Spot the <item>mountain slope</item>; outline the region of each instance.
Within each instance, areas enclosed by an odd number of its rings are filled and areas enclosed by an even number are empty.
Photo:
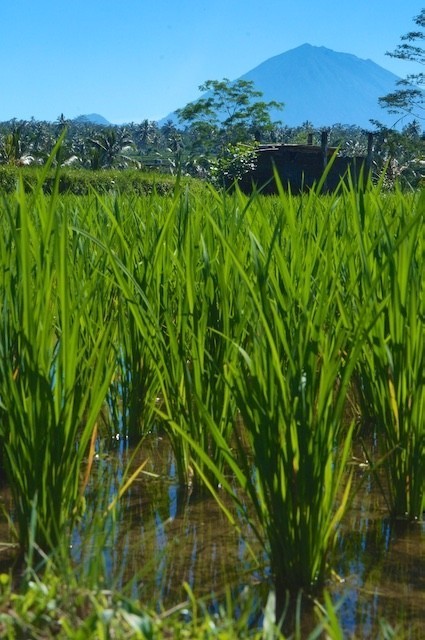
[[[391,126],[397,118],[389,114],[378,105],[378,98],[393,90],[399,77],[369,60],[363,60],[351,54],[335,52],[327,48],[305,44],[301,46],[269,59],[255,68],[243,75],[242,79],[253,81],[256,88],[263,92],[265,101],[274,100],[286,103],[283,112],[272,112],[273,118],[281,119],[284,124],[295,126],[308,120],[316,126],[325,126],[337,123],[358,125],[364,127],[370,126],[369,119],[376,119]]]
[[[336,52],[327,48],[304,44],[296,48],[271,58],[244,74],[240,79],[253,81],[256,89],[262,91],[264,101],[274,100],[285,104],[282,111],[271,110],[272,119],[281,121],[283,125],[298,126],[309,120],[316,128],[338,124],[355,125],[367,128],[371,128],[370,119],[377,120],[388,126],[392,126],[398,118],[379,106],[378,99],[394,90],[398,77],[370,60],[363,60],[351,54]],[[178,121],[174,112],[161,120],[160,125],[167,120]]]

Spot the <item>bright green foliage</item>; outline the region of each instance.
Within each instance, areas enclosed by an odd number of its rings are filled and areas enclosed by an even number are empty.
[[[332,549],[350,498],[351,482],[349,459],[353,426],[344,422],[344,405],[353,380],[357,382],[365,416],[373,418],[382,457],[372,463],[385,469],[387,480],[382,486],[393,515],[422,518],[424,505],[424,195],[382,194],[381,185],[346,185],[332,195],[320,195],[322,185],[299,197],[281,191],[277,197],[185,189],[177,180],[172,197],[124,195],[58,196],[58,175],[50,196],[41,193],[48,166],[33,193],[26,193],[21,184],[15,196],[4,199],[0,221],[0,434],[3,458],[15,502],[11,519],[16,523],[22,548],[58,549],[83,508],[87,471],[82,464],[88,454],[88,472],[101,413],[114,432],[139,441],[147,431],[165,429],[171,440],[180,484],[210,489],[230,518],[237,519],[217,486],[232,497],[234,507],[258,535],[269,558],[276,591],[277,613],[281,612],[286,591],[313,590],[329,576]],[[87,622],[86,633],[108,634],[108,624],[101,604]],[[338,631],[335,619],[328,626]]]
[[[46,552],[55,548],[80,509],[80,470],[108,388],[111,371],[109,353],[110,325],[106,318],[96,315],[97,285],[89,271],[82,273],[74,263],[68,218],[69,212],[60,206],[57,195],[45,200],[39,189],[31,196],[25,196],[21,183],[15,202],[4,207],[1,223],[0,307],[1,311],[0,352],[0,433],[6,470],[14,500],[14,518],[17,525],[20,545],[25,550],[34,543]]]
[[[243,238],[237,243],[230,242],[218,227],[212,215],[209,219],[224,253],[230,254],[234,272],[245,295],[245,311],[250,319],[247,342],[228,336],[238,357],[229,358],[227,374],[223,366],[223,372],[235,398],[245,427],[243,439],[237,438],[237,449],[222,434],[212,418],[209,428],[242,489],[248,495],[251,526],[256,527],[269,555],[277,593],[277,612],[281,612],[286,588],[295,593],[299,587],[309,589],[323,580],[327,570],[327,559],[335,538],[337,525],[344,512],[351,479],[343,473],[349,452],[351,428],[342,429],[342,412],[355,354],[346,354],[348,334],[338,312],[339,265],[335,261],[333,221],[320,210],[315,192],[298,211],[294,199],[282,193],[275,212],[269,209],[268,225],[262,224],[262,213],[253,205],[246,215]],[[219,473],[220,483],[230,492],[242,510],[245,499],[236,494],[224,475]],[[210,412],[204,403],[205,414]]]
[[[370,326],[363,345],[363,356],[359,364],[361,390],[367,410],[377,422],[382,454],[386,460],[384,467],[387,475],[386,493],[391,513],[398,517],[421,518],[425,507],[425,288],[423,259],[425,243],[424,227],[425,207],[424,191],[419,198],[402,200],[400,193],[393,199],[369,201],[360,205],[358,235],[361,254],[354,269],[360,270],[355,296],[359,314],[365,314],[365,304],[370,310]],[[363,218],[361,210],[364,205],[369,215]],[[394,202],[399,206],[394,217]]]
[[[230,182],[238,177],[241,171],[247,170],[253,161],[253,143],[266,140],[278,123],[273,123],[270,116],[270,108],[282,109],[283,105],[274,101],[266,102],[262,99],[262,92],[254,88],[254,82],[240,79],[232,82],[225,77],[222,81],[208,80],[198,88],[206,95],[176,112],[181,123],[187,125],[183,141],[190,156],[201,158],[207,167],[211,162],[209,173],[222,183],[224,178],[230,178]],[[247,153],[244,149],[243,144],[251,148]]]
[[[184,222],[173,258],[176,270],[180,275],[177,293],[179,304],[177,315],[167,315],[165,338],[167,349],[166,355],[167,373],[164,377],[164,396],[167,412],[177,429],[183,429],[202,449],[217,468],[223,470],[222,450],[210,433],[209,421],[213,420],[225,440],[231,441],[236,406],[224,373],[233,355],[229,335],[243,344],[249,320],[244,290],[239,287],[237,275],[233,272],[230,257],[218,240],[199,202],[190,212],[181,205],[179,215],[184,215]],[[217,207],[215,218],[222,231],[232,237],[232,244],[237,242],[238,228],[230,211]],[[192,450],[189,473],[193,473],[192,462],[200,467],[203,474],[209,475],[208,469],[196,452]],[[199,487],[199,475],[195,474],[194,479]]]
[[[116,363],[113,380],[108,395],[108,400],[115,432],[123,436],[129,436],[134,444],[138,441],[145,427],[149,430],[152,410],[158,393],[157,364],[153,360],[154,338],[159,336],[160,292],[157,276],[156,261],[157,244],[163,222],[163,213],[157,205],[159,199],[152,196],[136,204],[136,200],[114,199],[97,196],[97,214],[90,217],[79,231],[93,247],[107,258],[111,272],[110,280],[116,282],[113,303],[117,312],[115,350]]]
[[[234,350],[227,336],[232,335],[243,341],[249,316],[241,311],[245,306],[243,288],[235,297],[228,294],[236,286],[229,255],[221,248],[206,219],[204,208],[206,200],[215,208],[216,202],[213,196],[192,199],[187,193],[178,194],[173,200],[164,201],[152,200],[151,205],[158,206],[153,217],[149,211],[133,212],[129,221],[117,207],[107,215],[115,230],[107,244],[100,243],[110,255],[112,268],[122,297],[121,313],[119,324],[122,367],[118,379],[118,388],[127,379],[120,393],[124,409],[127,403],[130,416],[136,414],[138,406],[145,423],[149,423],[149,412],[159,397],[157,409],[171,437],[176,456],[177,473],[182,484],[196,484],[201,489],[198,475],[193,476],[193,459],[197,454],[189,451],[186,440],[179,433],[179,429],[194,439],[219,467],[222,463],[219,451],[198,406],[204,403],[224,434],[231,430],[236,409],[222,370]],[[227,216],[228,212],[218,208],[220,224],[230,234],[238,234],[238,227]],[[123,229],[127,229],[134,242],[127,242]],[[130,426],[129,431],[134,436],[138,431]],[[107,202],[103,201],[102,207],[107,211]],[[136,403],[132,410],[128,401]]]
[[[173,200],[151,202],[158,223],[144,222],[142,236],[150,239],[135,259],[131,242],[112,243],[108,251],[118,288],[129,303],[128,311],[134,322],[132,330],[146,349],[142,362],[151,363],[151,392],[157,383],[157,412],[172,437],[180,481],[185,484],[205,482],[215,494],[217,482],[228,491],[256,529],[269,555],[279,594],[285,589],[310,588],[324,580],[338,525],[349,500],[350,476],[345,470],[350,450],[351,428],[343,423],[343,409],[354,367],[364,373],[363,363],[381,351],[375,335],[379,327],[386,327],[384,297],[379,278],[392,271],[405,281],[396,259],[402,237],[411,239],[409,221],[403,216],[412,199],[404,195],[384,196],[373,186],[357,190],[352,186],[328,198],[317,195],[318,190],[299,199],[281,192],[279,198],[267,200],[257,197],[205,195],[198,199],[178,192]],[[364,385],[389,388],[387,362],[378,378],[377,364]],[[423,474],[423,450],[418,448],[413,456],[416,472],[409,471],[409,479]],[[382,428],[382,451],[392,452],[394,444]],[[231,469],[250,506],[229,480],[226,469]],[[417,294],[410,304],[413,313],[420,314],[420,298]],[[387,456],[386,463],[390,478],[394,456]],[[238,415],[242,416],[243,431],[235,427]],[[123,212],[113,212],[118,221]],[[415,224],[422,229],[419,214]],[[424,389],[419,376],[418,390]]]

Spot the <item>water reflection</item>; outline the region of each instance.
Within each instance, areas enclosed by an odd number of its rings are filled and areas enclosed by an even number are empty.
[[[257,547],[256,558],[260,557],[261,551],[253,536],[245,526],[245,536],[240,536],[214,500],[205,496],[198,496],[180,488],[176,480],[176,471],[172,450],[166,438],[151,437],[145,440],[142,447],[131,463],[131,470],[136,469],[143,459],[148,461],[143,471],[121,499],[116,513],[106,516],[102,525],[102,536],[106,533],[102,561],[108,583],[119,588],[130,583],[132,595],[150,603],[155,603],[158,609],[171,607],[187,598],[184,582],[199,596],[221,593],[229,586],[239,587],[242,580],[254,581],[253,574],[258,565],[250,555],[247,542]],[[96,497],[100,485],[105,487],[105,506],[111,502],[124,476],[124,469],[132,452],[118,447],[118,455],[99,455],[97,475],[87,493],[87,503],[92,505],[91,494]],[[73,545],[74,561],[81,566],[86,560],[87,555],[98,546],[96,529],[90,509],[78,534],[74,535]],[[233,505],[227,500],[229,510]]]
[[[343,579],[342,584],[332,586],[335,601],[342,597],[340,616],[346,633],[360,637],[374,637],[379,620],[385,620],[393,626],[409,630],[409,638],[424,638],[425,628],[425,523],[413,523],[390,521],[382,495],[375,486],[372,477],[362,477],[360,489],[343,525],[334,561],[338,573]]]
[[[74,532],[72,542],[72,555],[83,582],[104,575],[105,587],[128,588],[130,595],[158,611],[170,608],[188,599],[183,583],[188,583],[196,595],[209,597],[215,607],[228,586],[236,595],[243,593],[245,584],[258,591],[258,607],[253,610],[253,618],[258,624],[269,587],[264,555],[252,532],[240,521],[243,537],[231,525],[213,499],[194,495],[178,487],[174,457],[167,438],[153,435],[146,438],[135,456],[124,438],[116,440],[105,450],[99,450],[95,462],[96,469],[86,493],[87,508],[84,518]],[[339,541],[331,562],[338,577],[331,579],[327,585],[335,602],[342,601],[339,613],[346,637],[377,637],[379,621],[384,618],[394,627],[401,626],[412,639],[425,637],[425,523],[390,522],[382,495],[367,468],[359,467],[355,480],[357,491],[339,534]],[[130,474],[146,461],[145,467],[120,501],[116,511],[108,511],[108,506],[116,495],[130,460]],[[2,500],[10,500],[6,491]],[[254,556],[249,554],[249,544]]]

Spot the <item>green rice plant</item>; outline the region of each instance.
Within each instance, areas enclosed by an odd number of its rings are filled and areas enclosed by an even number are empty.
[[[86,225],[87,232],[95,235],[100,243],[94,245],[101,249],[108,262],[102,275],[106,280],[115,282],[114,269],[118,263],[121,274],[125,273],[133,284],[132,289],[114,286],[115,297],[114,304],[118,307],[115,344],[116,356],[116,367],[112,384],[107,397],[117,433],[127,438],[136,443],[145,430],[152,427],[151,414],[158,392],[158,384],[156,380],[156,366],[152,361],[152,338],[146,339],[145,328],[141,331],[131,309],[136,296],[139,300],[140,322],[147,323],[140,317],[144,314],[159,328],[160,301],[158,297],[154,255],[157,250],[157,242],[163,220],[161,209],[157,209],[158,198],[151,196],[144,201],[117,197],[113,199],[97,196],[98,207],[97,217]],[[114,267],[109,266],[111,256]],[[109,235],[105,239],[105,227]]]
[[[251,441],[255,476],[249,475],[249,467],[245,465],[244,472],[250,497],[265,532],[274,576],[279,611],[279,600],[287,589],[310,588],[323,580],[327,570],[328,554],[334,543],[337,525],[343,514],[351,482],[348,477],[343,495],[338,491],[344,482],[345,465],[350,449],[351,429],[347,429],[342,440],[342,413],[353,361],[346,354],[346,332],[342,321],[333,319],[336,314],[331,281],[333,265],[328,265],[329,273],[320,266],[314,276],[318,281],[317,291],[302,300],[317,265],[311,247],[304,252],[305,263],[298,266],[307,278],[301,282],[287,281],[286,293],[290,298],[283,300],[280,280],[268,277],[269,291],[262,301],[256,291],[252,292],[264,333],[255,343],[252,352],[243,354],[244,359],[234,376],[234,386],[243,420]],[[285,260],[276,268],[284,283],[287,276]],[[315,258],[325,262],[321,251]]]
[[[216,248],[210,225],[205,226],[204,201],[193,200],[177,189],[174,199],[159,201],[153,197],[149,204],[155,211],[155,216],[148,208],[143,217],[143,231],[131,233],[132,245],[126,240],[125,220],[118,218],[122,214],[116,209],[110,209],[107,214],[117,236],[106,243],[93,237],[93,241],[103,248],[110,258],[110,267],[120,291],[121,298],[126,304],[126,311],[119,321],[120,330],[118,336],[119,350],[149,366],[150,400],[141,413],[148,415],[157,398],[160,404],[157,413],[170,436],[176,457],[177,474],[182,485],[194,485],[193,468],[187,443],[172,426],[171,418],[179,421],[187,432],[198,440],[218,463],[219,455],[193,399],[197,393],[206,402],[224,430],[231,429],[235,409],[230,406],[229,389],[221,374],[230,343],[222,335],[242,331],[247,322],[239,290],[232,281],[234,274],[228,259]],[[129,371],[128,386],[136,380],[134,367],[123,365]],[[219,208],[223,226],[238,228],[228,222]],[[211,198],[211,205],[216,206],[215,198]],[[125,397],[125,384],[120,391]],[[139,349],[143,349],[143,359],[139,355]]]
[[[224,250],[203,208],[197,202],[187,213],[185,228],[171,257],[178,275],[175,291],[176,312],[165,314],[165,336],[167,369],[164,375],[164,406],[160,416],[171,428],[180,446],[187,447],[186,439],[181,437],[181,430],[197,443],[220,470],[223,466],[221,452],[210,432],[203,410],[199,411],[199,405],[207,408],[208,414],[219,426],[220,432],[226,440],[231,441],[236,409],[224,371],[235,354],[227,336],[232,336],[241,344],[245,343],[249,321],[249,305],[245,304],[245,289],[239,286],[241,277],[232,267],[229,253]],[[193,449],[189,452],[185,449],[184,458],[183,481],[202,489],[201,476],[209,475],[212,481],[209,469]],[[232,233],[232,244],[237,244],[238,226],[235,222],[235,210],[223,209],[223,204],[211,199],[214,220],[224,234]],[[200,474],[195,472],[195,466],[199,468]]]
[[[386,477],[385,490],[390,511],[393,516],[414,519],[422,518],[425,507],[425,306],[424,256],[425,238],[424,230],[425,198],[423,193],[414,199],[398,193],[379,210],[380,233],[374,243],[373,251],[365,252],[364,268],[360,271],[363,289],[376,319],[366,337],[362,357],[359,362],[359,375],[363,400],[368,412],[375,418]]]
[[[112,205],[106,198],[97,198],[109,228],[106,242],[100,235],[104,225],[100,222],[94,232],[80,228],[78,232],[85,236],[108,256],[110,277],[114,279],[119,297],[120,314],[118,319],[116,384],[110,396],[112,406],[122,403],[123,420],[127,410],[152,426],[150,411],[159,402],[160,409],[157,413],[170,436],[176,457],[177,472],[181,485],[193,484],[193,470],[187,443],[171,425],[170,417],[178,419],[185,429],[209,450],[215,461],[219,456],[196,407],[194,396],[199,393],[225,430],[231,428],[235,409],[229,406],[229,389],[221,374],[230,343],[221,335],[243,331],[248,322],[239,288],[231,281],[235,273],[225,255],[218,253],[209,224],[205,228],[204,201],[193,200],[177,189],[173,199],[161,200],[153,196],[139,215],[126,216],[119,199]],[[228,229],[237,229],[219,209],[222,223]],[[124,429],[124,433],[137,435],[134,429]],[[216,200],[211,197],[211,204],[216,207]]]
[[[276,592],[276,609],[278,620],[283,610],[287,590],[293,593],[302,588],[310,590],[322,582],[327,574],[329,553],[334,544],[338,525],[347,506],[351,477],[345,467],[350,451],[352,427],[343,427],[342,417],[348,387],[358,350],[357,343],[350,349],[344,310],[340,308],[340,270],[342,261],[334,247],[334,231],[340,216],[331,198],[325,204],[313,193],[306,199],[297,199],[282,192],[272,225],[264,216],[263,205],[254,199],[248,205],[253,208],[246,237],[239,240],[249,247],[249,261],[241,262],[239,244],[231,243],[212,215],[208,216],[218,242],[238,275],[238,287],[244,289],[245,308],[250,320],[250,339],[243,347],[230,332],[227,336],[239,358],[229,357],[224,375],[235,399],[242,419],[244,436],[231,440],[224,434],[206,402],[199,393],[195,395],[198,409],[224,459],[244,493],[244,499],[235,490],[224,469],[220,470],[195,437],[184,433],[184,429],[174,424],[195,452],[194,465],[220,501],[220,497],[197,460],[215,473],[219,484],[232,495],[236,504],[257,531],[269,556]]]
[[[56,191],[47,199],[41,191],[43,175],[33,194],[26,195],[21,182],[14,200],[4,202],[2,210],[1,266],[0,339],[0,434],[7,474],[14,500],[12,519],[16,522],[21,550],[27,550],[32,539],[37,548],[46,551],[56,548],[83,506],[82,464],[95,433],[96,422],[107,392],[112,371],[109,342],[111,331],[110,323],[88,327],[92,317],[93,284],[75,283],[73,272],[80,273],[79,267],[71,263],[70,242],[73,236],[69,227],[66,209],[60,206]]]
[[[128,210],[120,196],[112,202],[109,198],[97,196],[101,215],[98,222],[78,229],[78,233],[84,236],[107,257],[108,263],[104,277],[113,280],[117,294],[116,304],[119,310],[115,340],[116,367],[108,399],[119,432],[135,441],[142,435],[145,429],[150,430],[154,426],[151,417],[154,405],[163,397],[164,373],[166,369],[164,336],[166,324],[165,315],[171,312],[175,282],[173,261],[168,258],[173,252],[174,240],[173,235],[176,199],[161,199],[153,195],[147,200],[134,202]],[[106,238],[104,230],[105,224],[108,234]]]

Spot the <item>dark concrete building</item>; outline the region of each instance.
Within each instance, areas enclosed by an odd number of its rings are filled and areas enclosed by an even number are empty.
[[[364,156],[349,157],[339,155],[337,147],[328,147],[327,142],[327,132],[322,132],[321,145],[305,144],[276,144],[260,145],[257,152],[256,168],[244,175],[240,181],[240,185],[243,191],[251,191],[254,185],[264,193],[276,193],[277,189],[274,174],[276,170],[283,187],[295,193],[307,190],[320,181],[327,167],[328,170],[322,191],[332,191],[336,189],[342,179],[347,177],[349,171],[354,181],[358,181],[362,167],[366,173],[371,167],[372,139],[370,135],[368,142],[368,154]]]

